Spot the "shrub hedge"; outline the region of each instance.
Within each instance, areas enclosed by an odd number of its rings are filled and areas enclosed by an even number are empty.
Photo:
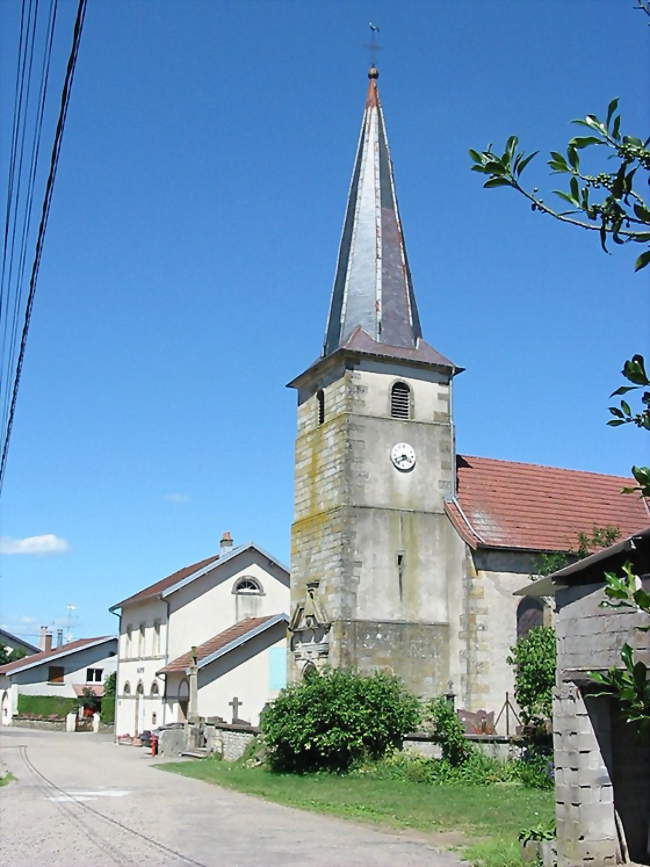
[[[76,710],[78,706],[77,699],[56,696],[38,695],[30,695],[20,694],[18,697],[18,706],[17,710],[19,715],[30,715],[49,718],[48,717],[64,718],[67,714]]]
[[[101,701],[101,709],[100,713],[102,722],[106,724],[113,724],[115,720],[115,695],[104,695]]]

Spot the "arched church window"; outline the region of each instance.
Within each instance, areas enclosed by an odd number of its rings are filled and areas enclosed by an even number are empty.
[[[126,695],[130,695],[131,693],[131,689],[130,684],[127,680],[124,684],[123,689],[123,694]]]
[[[317,676],[318,672],[316,667],[314,663],[310,661],[306,663],[302,671],[302,676],[305,681],[313,677]]]
[[[150,692],[152,696],[158,696],[159,694],[159,689],[158,684],[155,680],[151,685],[151,689]]]
[[[517,608],[517,639],[525,637],[531,629],[544,625],[544,605],[539,599],[532,597],[524,597],[519,604]]]
[[[262,594],[262,588],[258,581],[251,576],[244,576],[236,582],[233,593],[245,595],[249,594]]]
[[[325,418],[325,400],[324,391],[321,389],[319,389],[316,394],[317,404],[317,419],[318,425],[323,425]]]
[[[144,686],[142,682],[143,681],[139,681],[136,690],[136,695],[144,695]]]
[[[395,382],[391,389],[391,404],[390,409],[392,418],[407,419],[411,418],[411,391],[408,385],[403,382]]]

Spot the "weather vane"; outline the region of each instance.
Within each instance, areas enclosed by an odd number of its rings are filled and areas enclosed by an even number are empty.
[[[377,43],[377,35],[380,31],[380,27],[371,21],[368,24],[371,34],[370,42],[365,46],[369,49],[370,55],[370,65],[374,67],[376,64],[376,55],[377,51],[381,50],[382,46]]]

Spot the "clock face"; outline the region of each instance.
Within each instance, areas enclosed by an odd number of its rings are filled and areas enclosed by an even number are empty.
[[[402,442],[396,444],[392,447],[390,455],[393,465],[399,470],[403,471],[410,470],[415,464],[416,458],[415,451],[412,446],[407,443]]]

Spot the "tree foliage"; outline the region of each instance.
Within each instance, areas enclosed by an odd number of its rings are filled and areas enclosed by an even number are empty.
[[[299,683],[288,686],[262,714],[261,727],[267,748],[270,767],[275,770],[300,773],[321,770],[344,772],[363,757],[379,758],[393,749],[400,748],[405,734],[416,729],[419,721],[419,706],[416,698],[409,693],[398,678],[379,672],[368,676],[340,668],[313,675]]]
[[[471,170],[488,175],[484,188],[511,187],[530,201],[532,210],[589,231],[598,231],[602,249],[608,253],[607,243],[610,239],[618,245],[633,242],[647,245],[650,241],[650,208],[639,191],[647,185],[647,176],[650,171],[650,139],[645,140],[621,133],[621,116],[618,112],[618,98],[609,103],[605,121],[592,114],[572,122],[588,129],[589,135],[572,137],[566,146],[566,154],[551,150],[548,165],[554,174],[569,175],[566,190],[553,190],[554,194],[571,206],[569,210],[560,211],[548,205],[540,195],[537,187],[527,188],[522,183],[522,173],[539,152],[528,154],[518,148],[519,140],[515,135],[509,136],[502,154],[495,152],[490,144],[484,151],[470,149],[469,154],[474,163]],[[594,174],[586,171],[581,163],[581,152],[597,148],[613,160],[613,164]],[[650,247],[640,254],[636,261],[635,270],[640,270],[650,263]]]
[[[515,698],[521,710],[523,722],[528,725],[541,726],[552,716],[552,693],[555,680],[556,652],[556,642],[554,630],[550,627],[542,626],[532,629],[511,648],[506,661],[515,668]]]
[[[25,650],[18,648],[10,649],[0,645],[0,666],[23,658],[27,655]]]

